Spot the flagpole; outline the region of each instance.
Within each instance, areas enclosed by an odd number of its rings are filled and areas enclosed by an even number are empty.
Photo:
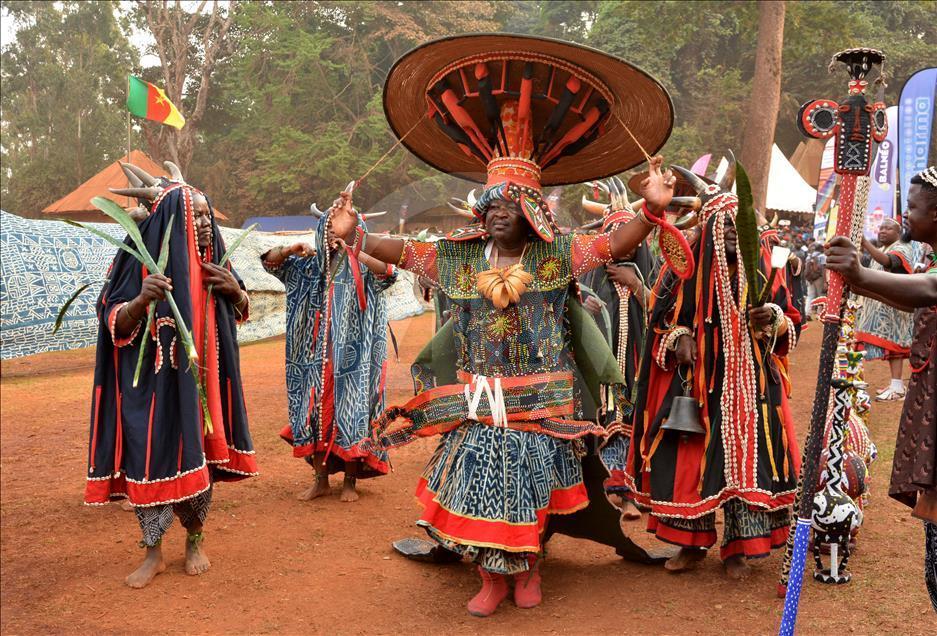
[[[130,153],[131,155],[131,114],[129,108],[127,108],[126,121],[127,119],[127,129],[126,160],[129,164],[131,160]],[[127,81],[127,93],[129,99],[130,87],[130,77],[128,74]],[[131,197],[127,196],[127,204],[129,208],[131,205]]]

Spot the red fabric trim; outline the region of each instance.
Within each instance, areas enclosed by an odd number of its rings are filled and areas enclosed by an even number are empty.
[[[347,450],[339,446],[333,446],[331,452],[345,462],[363,460],[368,467],[381,474],[389,474],[391,465],[373,453],[362,449],[360,442]],[[294,440],[290,424],[286,425],[279,433],[280,438],[292,445],[292,455],[297,458],[305,458],[317,452],[326,452],[328,445],[324,443],[316,444],[293,445]]]
[[[321,393],[321,411],[319,423],[320,427],[320,437],[319,441],[331,443],[335,438],[336,433],[334,421],[334,368],[332,362],[331,355],[325,360],[323,389]],[[331,348],[332,343],[327,344]]]
[[[902,267],[908,275],[913,273],[913,266],[907,259],[904,255],[896,251],[887,252],[888,255],[897,257],[901,263]]]
[[[179,439],[177,465],[177,472],[181,472],[182,468],[182,463],[184,446],[182,433],[180,431]]]
[[[532,411],[516,412],[509,412],[507,427],[516,430],[545,433],[558,437],[555,433],[545,431],[542,425],[542,420],[561,418],[572,415],[574,406],[571,401],[551,407],[538,408]],[[408,412],[422,409],[433,400],[446,396],[463,395],[465,385],[470,382],[471,376],[459,370],[457,377],[463,383],[442,385],[423,392],[411,399],[401,408]],[[572,380],[571,373],[555,372],[501,378],[502,389],[507,389],[532,385],[557,380]],[[460,416],[451,420],[424,427],[414,434],[418,437],[427,437],[446,432],[455,428],[464,421]],[[592,422],[581,422],[573,420],[563,420],[566,425],[579,425],[581,429],[573,433],[569,438],[577,437],[601,430]],[[490,425],[494,423],[491,416],[478,416],[477,421]],[[388,429],[389,436],[400,429]],[[404,426],[409,425],[409,419]]]
[[[151,398],[151,405],[149,415],[147,434],[147,440],[145,466],[145,474],[144,479],[149,481],[149,473],[151,456],[152,444],[153,421],[154,419],[156,394],[154,392]]]
[[[858,342],[874,345],[894,355],[889,357],[902,358],[906,358],[910,357],[910,348],[901,346],[876,335],[867,332],[857,331],[855,337]]]
[[[801,466],[801,459],[800,450],[797,442],[797,438],[794,421],[790,408],[788,397],[782,393],[780,405],[782,416],[783,433],[786,437],[787,441],[786,445],[791,464],[790,469],[792,474],[799,475]]]
[[[380,380],[379,385],[378,395],[383,396],[385,391],[386,385],[388,366],[388,361],[386,357],[382,364]]]
[[[445,509],[435,500],[435,493],[429,488],[425,478],[421,478],[416,489],[416,497],[425,508],[420,520],[430,525],[441,534],[459,544],[492,547],[512,552],[540,552],[540,538],[545,528],[548,514],[570,514],[587,506],[589,499],[582,481],[570,488],[553,490],[547,509],[537,510],[537,523],[525,524],[512,524],[504,522],[465,517]]]
[[[210,487],[209,470],[207,466],[184,475],[165,480],[142,483],[129,482],[123,474],[107,479],[87,480],[84,501],[88,504],[106,504],[110,499],[126,495],[133,505],[155,505],[174,502],[189,498]]]
[[[259,470],[254,453],[243,452],[233,448],[227,448],[227,459],[222,463],[213,463],[212,466],[216,471],[215,476],[216,481],[238,481],[258,474]]]
[[[120,388],[120,371],[118,350],[116,347],[113,351],[113,361],[115,372],[116,419],[114,462],[113,472],[118,474],[121,468],[123,447],[122,432],[122,394]]]
[[[603,486],[605,490],[616,489],[623,489],[627,488],[625,481],[625,474],[623,470],[610,470],[610,476],[604,481]]]
[[[789,534],[790,527],[786,525],[772,531],[769,536],[733,540],[720,548],[720,557],[723,561],[733,556],[743,555],[747,558],[760,558],[768,556],[772,550],[777,549],[785,545]]]
[[[90,472],[94,472],[95,466],[96,447],[98,427],[99,425],[100,405],[102,390],[103,386],[95,386],[94,395],[94,409],[92,435],[90,450],[90,459],[89,463],[90,467]]]
[[[717,534],[715,530],[697,531],[692,531],[675,528],[660,522],[657,517],[649,515],[647,525],[647,531],[655,535],[656,538],[667,543],[683,547],[709,548],[713,546],[717,539]]]
[[[699,500],[699,489],[701,477],[701,464],[705,450],[706,441],[703,435],[683,435],[678,443],[672,500],[675,503],[691,503]]]
[[[357,257],[357,253],[350,247],[346,244],[344,248],[348,257],[348,265],[352,273],[360,311],[364,312],[367,305],[362,275],[360,270],[361,266],[360,262]]]

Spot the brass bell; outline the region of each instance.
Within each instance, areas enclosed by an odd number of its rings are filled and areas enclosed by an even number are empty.
[[[690,383],[688,379],[683,385],[684,395],[674,397],[668,417],[661,426],[662,430],[676,431],[682,434],[704,434],[705,430],[700,423],[699,406],[697,400],[690,396]]]

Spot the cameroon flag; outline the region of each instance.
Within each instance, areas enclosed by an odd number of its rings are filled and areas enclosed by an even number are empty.
[[[134,76],[129,76],[129,88],[127,100],[127,108],[133,115],[156,121],[180,129],[185,125],[185,119],[167,97],[163,91],[153,84],[144,81]]]

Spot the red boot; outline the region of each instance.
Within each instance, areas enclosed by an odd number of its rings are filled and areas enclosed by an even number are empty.
[[[515,605],[519,608],[526,609],[534,608],[540,604],[542,599],[541,586],[541,576],[539,572],[539,560],[535,557],[530,557],[530,569],[526,572],[515,574],[514,579],[515,583],[514,594]]]
[[[503,575],[491,572],[479,567],[482,584],[481,590],[468,602],[467,607],[469,613],[478,617],[487,617],[494,613],[498,606],[508,596],[508,587],[506,579]]]

